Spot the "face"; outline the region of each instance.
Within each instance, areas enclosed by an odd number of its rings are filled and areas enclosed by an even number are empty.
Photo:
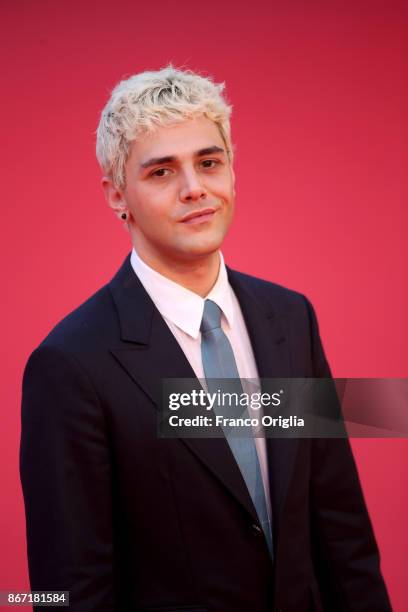
[[[139,254],[147,263],[166,264],[202,258],[212,254],[218,250],[224,238],[232,219],[234,202],[234,176],[224,141],[216,124],[206,117],[199,117],[166,127],[160,127],[155,132],[144,135],[132,143],[125,170],[126,188],[122,191],[116,190],[106,178],[105,186],[110,204],[118,214],[126,210],[133,242]]]

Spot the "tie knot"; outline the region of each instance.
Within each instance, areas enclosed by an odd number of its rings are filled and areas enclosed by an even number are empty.
[[[221,310],[217,304],[211,300],[206,299],[204,305],[204,310],[200,330],[203,333],[207,332],[211,330],[216,329],[221,327]]]

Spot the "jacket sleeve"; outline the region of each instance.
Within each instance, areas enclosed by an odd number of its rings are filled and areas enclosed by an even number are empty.
[[[25,504],[30,582],[32,590],[70,590],[70,611],[75,612],[114,612],[111,486],[111,472],[107,431],[102,407],[90,379],[76,360],[59,347],[42,345],[31,356],[26,366],[23,382],[21,447],[20,452],[20,472]]]
[[[391,608],[386,588],[381,574],[379,553],[364,498],[350,444],[348,438],[316,438],[311,441],[311,478],[310,493],[311,515],[311,535],[315,569],[324,612],[390,612]],[[307,301],[312,338],[312,354],[314,377],[332,377],[324,352],[320,338],[315,314],[311,304]]]

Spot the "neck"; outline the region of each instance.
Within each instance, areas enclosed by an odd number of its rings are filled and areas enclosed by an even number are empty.
[[[218,250],[212,253],[189,260],[180,260],[164,261],[161,259],[153,256],[149,253],[141,252],[134,246],[135,250],[142,261],[147,265],[160,274],[180,285],[204,298],[210,291],[216,282],[218,277],[220,262],[220,256]]]

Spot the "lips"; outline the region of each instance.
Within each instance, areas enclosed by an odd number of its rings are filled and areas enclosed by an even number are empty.
[[[210,220],[216,211],[216,209],[212,208],[208,208],[193,212],[180,219],[182,223],[197,223],[204,222]]]

